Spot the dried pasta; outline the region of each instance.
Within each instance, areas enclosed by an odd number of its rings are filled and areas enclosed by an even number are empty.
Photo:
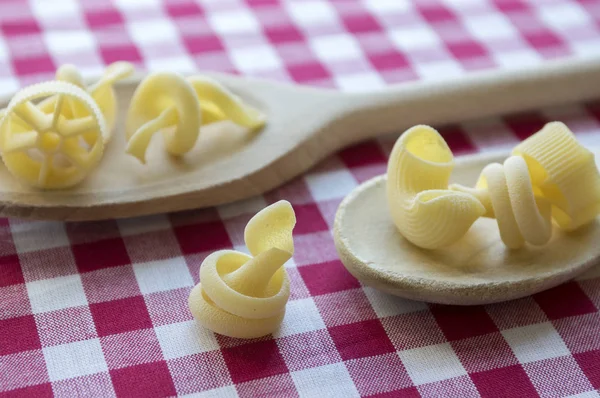
[[[211,254],[203,262],[200,269],[200,284],[193,288],[189,298],[189,307],[195,318],[204,326],[217,333],[236,338],[257,338],[275,331],[283,319],[290,289],[287,273],[283,264],[292,257],[294,250],[292,231],[296,222],[294,210],[288,201],[280,201],[267,207],[255,215],[248,223],[245,229],[245,241],[251,255],[231,250],[222,250]]]
[[[389,158],[387,173],[387,199],[392,218],[396,226],[403,236],[414,244],[423,248],[433,249],[450,245],[462,237],[472,225],[485,211],[483,205],[471,194],[449,190],[448,183],[454,164],[453,155],[446,143],[439,133],[431,127],[420,125],[407,130],[397,141]]]

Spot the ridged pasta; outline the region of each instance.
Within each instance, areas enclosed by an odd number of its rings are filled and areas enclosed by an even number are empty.
[[[187,79],[176,73],[168,72],[158,72],[149,75],[140,83],[132,98],[126,121],[127,152],[145,163],[146,150],[154,134],[161,131],[164,137],[167,151],[174,156],[180,156],[190,151],[194,146],[198,138],[201,126],[223,120],[228,120],[254,131],[265,124],[265,116],[257,110],[243,103],[240,99],[217,82],[209,78],[201,76],[193,76]]]
[[[417,246],[429,249],[439,248],[452,244],[463,236],[471,226],[485,211],[483,205],[472,194],[448,190],[448,182],[454,166],[453,154],[444,140],[438,132],[429,126],[420,125],[407,130],[396,142],[389,159],[387,171],[387,199],[392,218],[396,226],[403,236]]]
[[[283,264],[292,257],[294,250],[292,233],[296,220],[292,206],[286,201],[280,201],[260,211],[247,224],[244,237],[251,256],[232,250],[222,250],[211,254],[203,262],[200,269],[200,284],[193,288],[189,298],[189,307],[195,318],[204,326],[217,333],[231,337],[242,338],[257,338],[275,331],[283,319],[290,289],[287,273]]]

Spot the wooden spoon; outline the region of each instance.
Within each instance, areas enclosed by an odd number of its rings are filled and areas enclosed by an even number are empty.
[[[253,135],[237,129],[225,131],[220,125],[208,127],[202,133],[194,149],[181,158],[168,156],[160,139],[154,139],[147,153],[147,165],[142,165],[134,158],[125,154],[124,117],[132,94],[142,77],[138,75],[118,83],[116,87],[120,110],[115,131],[99,166],[79,185],[66,191],[41,191],[23,186],[11,176],[5,168],[0,168],[0,215],[35,219],[84,220],[126,217],[219,205],[259,194],[276,187],[307,170],[328,155],[348,145],[381,134],[401,130],[409,126],[422,123],[433,125],[458,122],[473,118],[502,114],[569,102],[584,101],[600,96],[600,87],[592,82],[600,81],[600,59],[554,61],[539,67],[515,71],[487,72],[475,73],[460,80],[405,84],[374,93],[346,94],[338,92],[220,74],[208,74],[267,114],[267,127]],[[0,101],[0,108],[8,102],[8,97]]]
[[[555,228],[551,241],[543,247],[528,246],[519,250],[510,250],[505,247],[499,235],[496,220],[483,218],[476,221],[467,234],[456,243],[444,249],[426,250],[413,245],[400,235],[389,214],[386,193],[386,178],[383,174],[360,185],[340,204],[335,218],[334,231],[336,248],[344,265],[354,276],[365,284],[395,295],[411,299],[445,304],[464,305],[486,304],[524,297],[560,284],[572,278],[600,262],[600,217],[584,228],[571,233],[565,233]],[[458,158],[452,177],[453,182],[473,186],[484,166],[492,162],[502,162],[509,154],[491,154],[475,155]],[[595,151],[597,163],[600,155],[599,149]]]

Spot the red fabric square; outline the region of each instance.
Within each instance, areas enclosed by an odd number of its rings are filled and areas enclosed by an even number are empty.
[[[467,135],[460,127],[456,126],[451,126],[443,128],[439,131],[450,148],[455,155],[471,153],[477,150],[475,146],[471,141]]]
[[[530,295],[529,297],[496,304],[487,305],[486,310],[496,324],[501,330],[530,325],[535,323],[539,323],[548,321],[547,317],[533,298]]]
[[[294,371],[326,365],[341,362],[342,360],[329,333],[325,329],[283,337],[277,339],[277,344],[289,370]]]
[[[288,369],[274,340],[265,340],[239,345],[235,347],[223,348],[222,353],[229,370],[234,383],[239,383],[288,372]]]
[[[387,159],[380,145],[375,141],[372,141],[360,144],[349,147],[343,150],[338,154],[347,167],[357,167],[378,164],[386,163]]]
[[[51,72],[55,71],[56,67],[52,58],[48,55],[41,55],[18,59],[13,59],[12,63],[15,73],[20,76],[38,74],[46,72]]]
[[[140,263],[172,258],[181,256],[175,235],[173,234],[172,230],[168,229],[169,230],[155,231],[128,236],[123,238],[125,244],[132,263]]]
[[[405,69],[410,67],[410,63],[408,59],[402,54],[398,52],[388,52],[386,53],[382,53],[370,55],[369,59],[371,63],[378,71],[391,70]]]
[[[99,336],[105,336],[140,329],[153,327],[142,296],[137,296],[128,298],[100,303],[90,304],[90,308],[96,325],[97,331]]]
[[[493,0],[499,10],[505,13],[523,12],[527,12],[530,8],[521,0]]]
[[[0,256],[0,287],[23,283],[25,282],[19,261],[18,255]]]
[[[507,117],[503,120],[511,129],[520,141],[525,139],[537,132],[546,124],[547,120],[538,113],[532,112],[530,113],[523,113],[516,115]]]
[[[18,389],[9,391],[6,395],[2,394],[4,396],[12,398],[31,398],[33,397],[38,398],[42,398],[46,397],[50,398],[54,397],[53,389],[52,388],[52,384],[48,382],[49,383],[40,384]]]
[[[315,303],[319,311],[326,326],[328,327],[353,323],[378,318],[363,290],[359,288],[357,288],[315,297],[313,297]]]
[[[294,234],[301,234],[327,230],[329,229],[316,204],[312,203],[313,204],[297,205],[293,205],[297,220],[297,223],[294,229]]]
[[[419,311],[421,312],[410,313],[384,318],[381,321],[390,339],[397,350],[405,350],[438,344],[446,342],[445,338],[430,311]]]
[[[107,268],[81,274],[81,279],[89,303],[109,301],[129,297],[141,295],[137,281],[131,265]]]
[[[570,282],[534,295],[535,300],[546,314],[548,318],[552,320],[572,316],[596,312],[597,310],[593,303],[576,282]]]
[[[111,370],[110,372],[114,387],[117,396],[122,397],[156,397],[173,396],[177,394],[171,377],[166,362],[161,361],[115,370]]]
[[[600,350],[600,313],[595,312],[593,313],[579,316],[563,318],[552,322],[555,328],[562,338],[571,353],[576,353],[595,350]]]
[[[398,397],[405,398],[421,398],[422,396],[416,387],[411,387],[402,389],[391,391],[383,393],[371,395],[368,397],[373,398],[400,398]]]
[[[483,398],[490,397],[490,398],[503,397],[537,397],[538,395],[532,383],[521,365],[515,365],[503,368],[495,369],[483,372],[470,374],[471,378],[475,384],[479,392]]]
[[[193,318],[189,309],[188,300],[190,289],[188,287],[149,294],[144,297],[151,318],[154,326],[164,325],[192,320]]]
[[[346,360],[390,353],[395,351],[393,344],[392,344],[379,320],[374,319],[356,323],[332,327],[328,329],[337,348],[343,360]]]
[[[24,284],[18,284],[5,287],[0,287],[0,319],[8,319],[32,314],[32,311],[25,283]]]
[[[552,32],[548,30],[533,33],[529,33],[525,35],[526,40],[536,49],[542,49],[550,47],[558,47],[564,45],[563,41],[556,35]]]
[[[88,306],[79,306],[35,315],[41,341],[44,346],[49,346],[68,343],[85,340],[97,337],[95,325]]]
[[[37,397],[35,385],[40,385],[49,382],[49,378],[43,353],[41,349],[18,352],[11,355],[4,355],[0,357],[0,396],[4,397],[2,391],[10,391],[16,396],[31,397]],[[32,395],[26,395],[27,391],[31,391]]]
[[[451,21],[455,20],[457,18],[455,16],[450,10],[439,3],[435,3],[423,5],[418,7],[418,10],[425,20],[431,23],[435,23]]]
[[[208,35],[206,36],[188,36],[183,38],[184,47],[185,46],[189,53],[194,54],[208,52],[224,51],[224,47],[219,37],[214,35]]]
[[[165,2],[164,5],[166,9],[168,14],[172,17],[193,16],[199,16],[203,14],[203,10],[198,3],[192,0],[186,0],[188,1],[172,2]]]
[[[145,363],[162,361],[163,357],[161,349],[156,335],[153,329],[142,329],[129,332],[102,337],[101,340],[102,349],[109,369],[117,369]]]
[[[596,389],[600,389],[600,350],[591,351],[575,354],[573,355],[575,359],[586,376],[592,385]]]
[[[108,46],[101,46],[100,51],[103,61],[107,64],[119,61],[127,61],[135,63],[139,63],[142,61],[142,57],[138,49],[135,45],[131,44],[123,44],[118,46],[114,45]]]
[[[71,245],[77,266],[80,272],[87,272],[94,271],[105,268],[120,266],[131,263],[122,238],[116,238]]]
[[[32,315],[4,320],[0,320],[0,356],[30,350],[42,348],[37,330],[35,319]]]
[[[375,394],[400,390],[404,388],[412,386],[412,382],[403,364],[396,352],[388,354],[351,360],[346,362],[346,366],[361,396],[371,396]],[[394,371],[390,372],[391,368]]]
[[[292,378],[290,374],[287,373],[251,381],[235,385],[240,398],[271,397],[282,397],[291,398],[299,396]]]
[[[232,247],[232,244],[223,222],[219,221],[215,222],[197,223],[175,227],[174,231],[180,246],[183,254],[191,254],[206,251],[213,251]]]
[[[33,18],[25,20],[10,20],[4,19],[0,25],[0,29],[5,37],[10,38],[11,36],[24,35],[31,35],[36,34],[41,32],[38,22]]]
[[[422,397],[450,397],[473,398],[480,398],[475,385],[468,375],[455,377],[435,382],[423,384],[417,387]]]
[[[167,361],[177,391],[179,395],[196,393],[202,391],[214,389],[231,384],[231,379],[226,365],[220,351],[216,350],[187,356]]]
[[[278,44],[292,42],[300,42],[304,40],[302,33],[296,27],[292,25],[286,25],[282,26],[274,26],[265,28],[265,34],[273,44],[277,45]]]
[[[452,342],[451,345],[467,372],[479,372],[518,364],[518,361],[509,345],[500,333],[493,333],[460,340]]]
[[[462,60],[463,59],[482,57],[486,56],[488,53],[486,49],[480,44],[474,41],[464,41],[457,43],[448,43],[447,46],[451,53],[457,58]]]
[[[66,223],[65,227],[68,237],[72,244],[76,244],[93,242],[112,239],[121,237],[121,233],[118,225],[115,220],[102,220],[98,221],[81,223]]]
[[[574,396],[592,389],[590,382],[575,359],[570,355],[522,364],[539,395],[543,397],[553,396],[560,397]]]
[[[120,13],[116,9],[112,8],[106,8],[108,9],[96,10],[89,12],[85,13],[85,18],[88,24],[92,28],[97,28],[104,27],[110,25],[123,24],[124,20]]]
[[[337,260],[339,262],[339,257],[336,250],[334,240],[330,231],[323,231],[319,232],[301,235],[296,235],[294,238],[295,249],[294,258],[294,262],[299,268],[303,268],[303,266]]]
[[[287,66],[287,70],[290,75],[294,81],[299,82],[308,82],[326,79],[329,79],[331,76],[330,72],[320,63],[316,62],[314,63],[297,65],[293,65]]]
[[[462,339],[486,334],[498,331],[498,329],[488,314],[483,306],[454,306],[436,305],[431,307],[431,311],[440,327],[449,341]]]
[[[360,287],[358,280],[351,275],[343,265],[340,260],[335,260],[324,263],[307,265],[299,267],[298,269],[303,278],[308,289],[313,296],[335,292]]]
[[[343,17],[343,22],[349,32],[356,34],[371,32],[377,32],[382,31],[382,28],[376,19],[367,12],[359,14]]]

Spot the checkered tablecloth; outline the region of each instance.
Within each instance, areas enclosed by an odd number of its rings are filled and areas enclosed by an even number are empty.
[[[124,220],[69,224],[0,219],[0,396],[43,397],[47,396],[144,397],[187,395],[198,397],[294,397],[411,396],[440,397],[507,397],[558,396],[599,397],[600,379],[600,268],[595,268],[579,279],[535,296],[501,304],[466,308],[432,305],[400,299],[363,286],[346,271],[336,255],[331,231],[334,214],[341,199],[361,182],[383,172],[395,136],[351,147],[323,162],[311,172],[264,196],[216,208]],[[600,0],[295,0],[116,0],[112,2],[101,0],[0,0],[0,91],[9,92],[22,85],[52,77],[56,65],[75,62],[87,75],[101,71],[104,64],[126,59],[145,69],[214,70],[349,90],[371,90],[414,79],[451,79],[482,68],[517,68],[557,57],[582,57],[600,54]],[[199,264],[211,251],[224,248],[243,249],[243,227],[255,212],[281,198],[292,202],[299,220],[295,232],[296,254],[287,266],[293,288],[281,330],[272,337],[249,341],[226,338],[196,326],[187,307],[188,292],[198,281]],[[456,154],[510,147],[549,120],[566,121],[585,145],[600,145],[600,104],[574,104],[529,114],[467,122],[440,129]]]

